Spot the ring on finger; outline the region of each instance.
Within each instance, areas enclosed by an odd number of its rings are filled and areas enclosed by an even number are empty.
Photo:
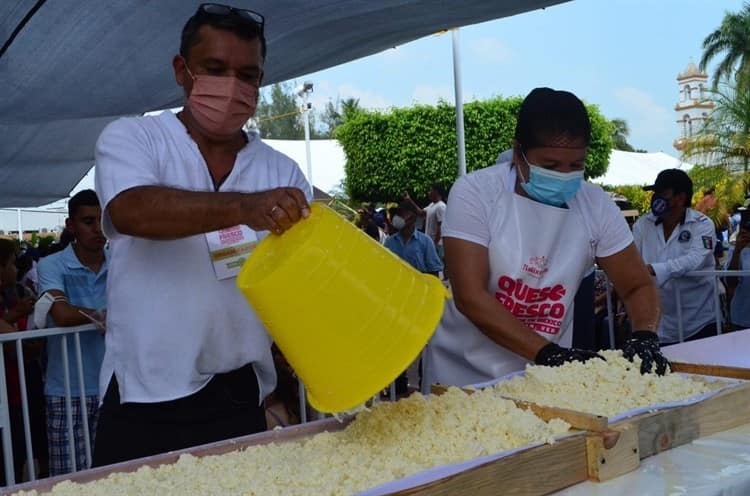
[[[270,216],[274,216],[274,214],[281,208],[277,205],[275,205],[270,211]]]

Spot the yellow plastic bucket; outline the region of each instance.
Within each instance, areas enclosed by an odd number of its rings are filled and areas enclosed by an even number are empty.
[[[311,215],[280,236],[270,235],[259,244],[244,264],[237,280],[238,286],[306,387],[310,404],[321,412],[341,412],[362,404],[388,385],[414,361],[433,333],[441,317],[447,292],[437,277],[420,273],[329,208],[314,203]]]

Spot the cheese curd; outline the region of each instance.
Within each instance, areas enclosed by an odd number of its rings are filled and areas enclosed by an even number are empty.
[[[500,398],[492,389],[469,394],[457,388],[449,388],[445,394],[426,398],[418,393],[397,402],[382,402],[361,413],[345,430],[331,433],[325,432],[302,441],[257,446],[224,455],[203,457],[184,455],[176,463],[155,468],[143,467],[133,473],[115,473],[103,480],[82,484],[67,481],[54,486],[52,495],[135,495],[150,494],[186,496],[191,494],[212,495],[347,495],[440,465],[456,463],[540,442],[553,443],[555,435],[566,433],[570,426],[559,418],[546,423],[530,412],[517,408],[513,402]]]
[[[663,376],[650,373],[644,375],[640,373],[640,357],[635,357],[633,363],[624,358],[621,351],[606,350],[598,352],[607,360],[592,359],[585,362],[570,362],[558,367],[528,365],[523,376],[518,376],[506,381],[501,381],[492,388],[498,394],[507,397],[529,401],[542,405],[568,409],[611,417],[633,409],[687,399],[723,386],[724,381],[707,382],[669,372]]]

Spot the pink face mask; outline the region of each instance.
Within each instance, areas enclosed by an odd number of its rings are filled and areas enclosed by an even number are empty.
[[[258,96],[258,88],[235,77],[203,75],[194,76],[186,65],[186,69],[193,80],[193,87],[187,102],[187,106],[199,125],[212,134],[221,135],[229,135],[236,132],[255,114]]]

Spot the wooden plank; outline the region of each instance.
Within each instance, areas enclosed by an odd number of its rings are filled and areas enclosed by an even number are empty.
[[[639,467],[640,463],[638,444],[638,430],[637,425],[630,424],[622,427],[614,444],[610,446],[607,438],[609,433],[599,433],[587,436],[587,458],[589,479],[599,482],[609,480],[634,470]]]
[[[536,403],[505,396],[500,397],[514,402],[517,407],[526,410],[530,410],[540,418],[547,422],[556,418],[561,419],[569,423],[575,429],[592,431],[597,432],[603,432],[608,430],[608,419],[603,416],[561,408],[541,405]],[[441,384],[436,384],[431,386],[431,394],[439,395],[445,393],[449,387]],[[476,390],[469,388],[462,388],[467,394],[471,394]]]
[[[645,414],[611,424],[612,428],[618,429],[629,424],[638,425],[639,451],[641,459],[690,442],[696,439],[745,424],[750,420],[750,382],[721,392],[714,396],[696,404],[673,408]]]
[[[556,418],[561,419],[569,423],[573,428],[596,432],[603,432],[608,430],[608,418],[603,416],[561,408],[545,406],[526,401],[508,397],[502,397],[512,401],[520,408],[525,410],[529,409],[539,417],[547,422]]]
[[[671,362],[672,370],[676,372],[722,377],[750,380],[750,369],[746,368],[715,365],[709,365],[675,362]]]
[[[534,448],[491,462],[443,479],[414,488],[391,494],[402,496],[411,495],[448,496],[466,495],[475,496],[494,496],[501,495],[533,496],[547,494],[581,482],[587,479],[586,454],[586,438],[582,434],[563,439],[552,445],[545,445]]]

